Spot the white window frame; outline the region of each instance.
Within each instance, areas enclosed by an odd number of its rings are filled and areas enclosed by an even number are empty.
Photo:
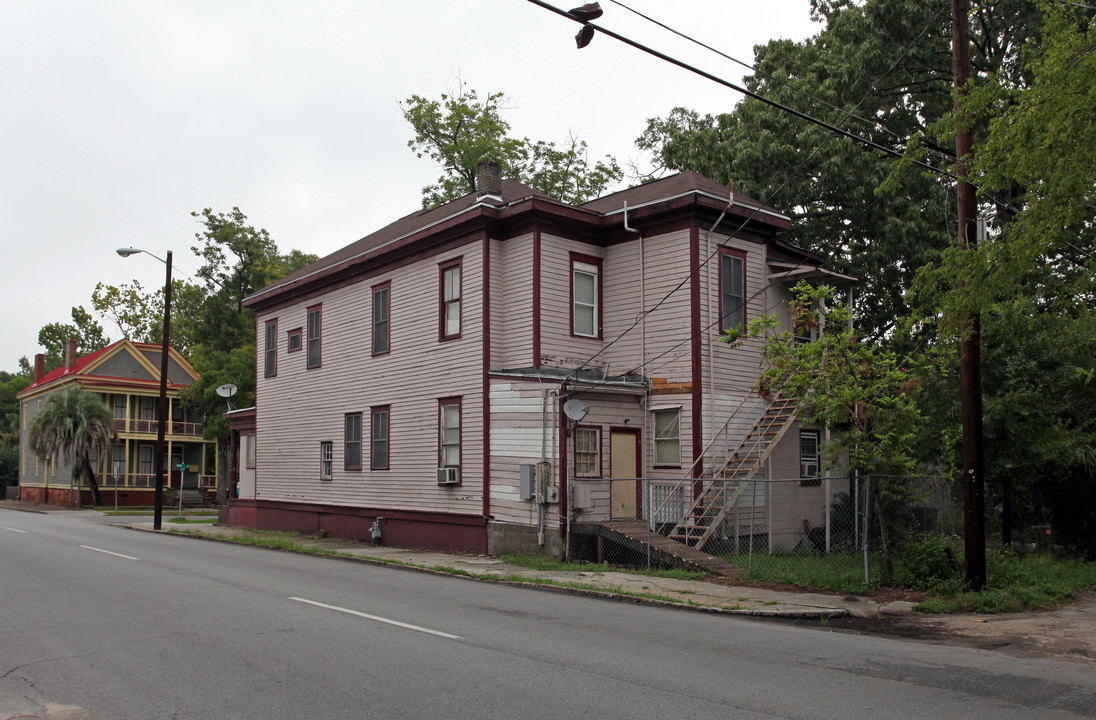
[[[821,464],[820,449],[821,438],[818,430],[801,430],[799,448],[801,485],[819,485],[821,480],[818,480]],[[813,443],[813,448],[808,447]]]
[[[580,426],[575,429],[575,475],[581,477],[601,477],[600,427]]]
[[[595,338],[600,337],[598,320],[599,318],[600,275],[599,268],[595,265],[577,260],[572,260],[572,333],[577,336]],[[592,279],[592,300],[588,302],[579,298],[579,292],[580,276],[584,278],[588,277]],[[579,320],[580,316],[584,318],[588,315],[589,319],[589,331],[580,330]]]
[[[331,480],[333,473],[333,443],[330,441],[322,441],[320,444],[320,480]]]
[[[439,467],[452,467],[461,468],[461,401],[458,397],[439,401]]]
[[[655,467],[681,467],[681,435],[680,430],[681,408],[666,408],[653,411],[653,424],[654,448],[655,452],[654,463]]]

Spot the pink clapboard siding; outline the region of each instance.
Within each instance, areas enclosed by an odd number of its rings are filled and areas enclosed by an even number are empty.
[[[347,506],[398,507],[449,513],[481,513],[482,504],[482,392],[483,242],[476,241],[455,249],[258,316],[259,345],[262,349],[262,330],[268,320],[278,318],[279,328],[307,327],[307,308],[322,304],[322,367],[306,370],[307,337],[303,350],[287,355],[284,331],[278,337],[278,376],[257,378],[258,448],[256,498]],[[462,487],[438,487],[435,472],[438,465],[438,400],[450,396],[462,396]],[[462,258],[462,323],[460,339],[439,342],[438,263]],[[387,355],[371,356],[372,286],[390,281],[391,350]],[[390,470],[369,470],[370,407],[390,405]],[[344,470],[344,413],[362,412],[363,470]],[[320,441],[333,442],[333,479],[320,481]]]
[[[532,233],[503,241],[491,240],[491,368],[514,368],[531,367],[535,364],[533,355],[534,283],[534,245]]]

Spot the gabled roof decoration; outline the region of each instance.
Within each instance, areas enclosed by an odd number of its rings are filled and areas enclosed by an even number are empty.
[[[137,386],[148,385],[159,386],[159,366],[152,363],[147,354],[153,352],[158,356],[162,348],[160,344],[134,342],[127,339],[122,339],[94,352],[76,358],[71,367],[61,366],[44,375],[41,380],[32,384],[19,393],[17,398],[32,394],[54,384],[64,384],[65,380]],[[149,379],[95,374],[96,368],[121,352],[129,352],[149,373]],[[199,377],[188,363],[173,347],[169,347],[169,357],[187,374],[195,379]],[[171,381],[170,376],[167,384],[169,389],[178,389],[187,386]]]

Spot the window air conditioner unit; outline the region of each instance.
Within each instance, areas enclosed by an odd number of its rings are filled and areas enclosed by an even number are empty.
[[[459,484],[459,469],[454,467],[437,468],[437,485],[454,485]]]

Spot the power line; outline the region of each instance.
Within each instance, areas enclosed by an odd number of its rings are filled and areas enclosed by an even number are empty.
[[[662,60],[736,91],[742,94],[829,130],[832,132],[894,157],[909,159],[912,163],[938,174],[956,180],[956,176],[947,171],[920,160],[908,158],[902,153],[855,134],[766,97],[738,85],[624,36],[593,23],[586,22],[542,0],[527,0],[532,3],[599,32]]]

